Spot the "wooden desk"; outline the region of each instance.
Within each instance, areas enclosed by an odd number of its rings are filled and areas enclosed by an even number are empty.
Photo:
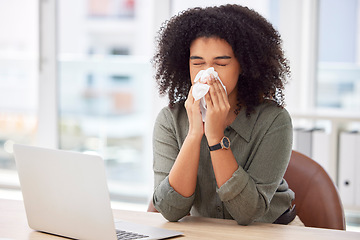
[[[314,239],[319,240],[323,239],[330,240],[343,240],[350,239],[355,240],[360,240],[360,233],[353,232],[313,228],[256,223],[249,226],[241,226],[232,220],[227,220],[197,217],[188,216],[179,222],[173,223],[168,222],[158,213],[137,212],[120,210],[114,210],[114,217],[118,219],[159,227],[166,228],[183,232],[184,236],[178,237],[173,239],[217,239],[221,240],[236,239],[274,239],[278,240],[283,239],[295,239],[307,240]],[[0,199],[0,239],[19,239],[23,240],[54,239],[65,239],[60,237],[34,231],[28,227],[24,207],[21,201],[8,200]]]

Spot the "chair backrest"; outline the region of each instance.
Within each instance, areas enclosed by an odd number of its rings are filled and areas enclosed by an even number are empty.
[[[290,187],[295,193],[295,201],[297,214],[306,227],[314,227],[323,228],[344,230],[346,229],[344,212],[341,200],[335,185],[324,169],[316,162],[310,158],[296,151],[292,151],[290,162],[284,177]]]
[[[151,199],[148,206],[147,212],[158,212],[155,207],[154,208],[153,202]]]

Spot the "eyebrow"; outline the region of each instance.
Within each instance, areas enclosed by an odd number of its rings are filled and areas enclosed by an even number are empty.
[[[215,60],[220,59],[231,59],[231,57],[229,56],[224,55],[226,56],[219,56],[214,58]],[[190,60],[200,59],[204,59],[202,57],[198,56],[190,56]]]
[[[204,59],[202,57],[196,56],[190,56],[191,61],[192,60],[197,59]]]
[[[231,57],[229,56],[219,56],[214,59],[231,59]]]

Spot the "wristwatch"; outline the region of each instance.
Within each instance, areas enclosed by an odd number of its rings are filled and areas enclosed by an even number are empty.
[[[228,137],[224,136],[221,140],[220,143],[217,144],[212,146],[209,146],[209,150],[212,151],[218,150],[221,149],[226,149],[226,150],[230,148],[230,141]]]

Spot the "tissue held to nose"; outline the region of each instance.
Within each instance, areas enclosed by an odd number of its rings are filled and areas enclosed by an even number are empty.
[[[210,75],[214,75],[214,78],[218,79],[221,84],[226,92],[226,88],[218,76],[218,74],[214,69],[213,67],[207,68],[209,69],[199,71],[195,78],[193,87],[192,94],[195,100],[196,101],[200,99],[200,108],[203,122],[205,122],[206,112],[207,107],[206,106],[205,96],[211,87],[209,85],[204,83],[205,81],[206,83],[206,78],[210,77]]]

